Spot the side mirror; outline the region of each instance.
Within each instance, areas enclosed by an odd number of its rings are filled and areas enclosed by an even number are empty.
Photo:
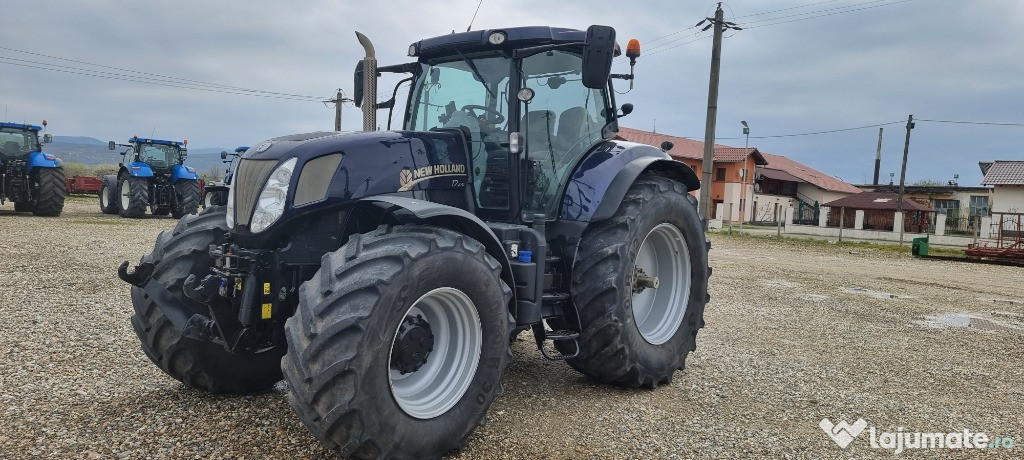
[[[624,103],[621,107],[621,114],[617,116],[621,117],[620,118],[628,115],[633,111],[634,107],[632,103]]]
[[[116,149],[116,145],[114,141],[109,141],[108,144],[108,149],[110,150],[114,150]]]
[[[44,134],[43,139],[43,143],[48,144],[53,142],[53,138],[51,134]]]
[[[221,152],[220,153],[220,157],[222,160],[226,160],[229,152],[221,150],[223,151]]]
[[[363,78],[364,70],[364,60],[358,61],[354,72],[353,101],[356,107],[361,107],[364,94]]]
[[[593,89],[600,89],[606,86],[610,74],[615,45],[615,29],[608,26],[592,25],[587,30],[582,63],[582,81],[585,87]]]

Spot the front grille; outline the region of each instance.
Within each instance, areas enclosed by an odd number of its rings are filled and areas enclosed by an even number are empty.
[[[277,164],[277,160],[262,160],[242,159],[239,163],[232,179],[235,183],[234,195],[235,199],[235,222],[240,225],[248,225],[254,210],[255,205],[264,184],[269,175]]]

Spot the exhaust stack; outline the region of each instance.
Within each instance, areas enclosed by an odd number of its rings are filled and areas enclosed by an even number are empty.
[[[356,35],[359,42],[363,47],[366,55],[363,60],[363,100],[361,101],[363,116],[363,131],[376,131],[376,114],[377,104],[376,100],[377,86],[377,62],[375,56],[375,51],[372,42],[363,34],[357,31]]]

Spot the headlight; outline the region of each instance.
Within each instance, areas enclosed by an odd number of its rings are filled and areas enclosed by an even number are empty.
[[[273,224],[283,214],[286,201],[288,195],[290,182],[297,159],[292,158],[279,166],[272,172],[259,196],[256,207],[250,223],[250,231],[254,233],[261,232]]]
[[[233,229],[234,227],[234,188],[235,190],[234,183],[229,184],[229,189],[227,201],[226,216],[226,222],[229,229]]]

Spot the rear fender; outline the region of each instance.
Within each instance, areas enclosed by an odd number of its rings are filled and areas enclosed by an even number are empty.
[[[581,222],[591,222],[607,219],[614,214],[632,183],[644,172],[657,170],[662,171],[686,185],[688,191],[698,190],[700,186],[699,180],[691,168],[685,164],[673,159],[666,153],[656,148],[646,145],[620,141],[607,141],[594,148],[579,164],[569,180],[564,193],[560,210],[561,220]]]
[[[462,209],[442,204],[397,196],[380,195],[360,199],[356,204],[376,202],[399,207],[410,212],[421,222],[461,233],[470,237],[483,244],[487,253],[498,261],[501,266],[501,278],[515,293],[515,285],[509,261],[501,243],[496,236],[485,223],[476,216]]]
[[[133,162],[126,166],[121,169],[127,172],[130,176],[135,177],[153,177],[154,175],[153,171],[149,165],[143,162]]]
[[[39,152],[33,152],[28,154],[27,163],[27,168],[30,172],[36,168],[58,168],[62,167],[62,161],[50,154]]]
[[[171,182],[176,183],[180,180],[198,180],[199,176],[194,168],[188,166],[182,165],[175,165],[172,169],[172,173]]]

